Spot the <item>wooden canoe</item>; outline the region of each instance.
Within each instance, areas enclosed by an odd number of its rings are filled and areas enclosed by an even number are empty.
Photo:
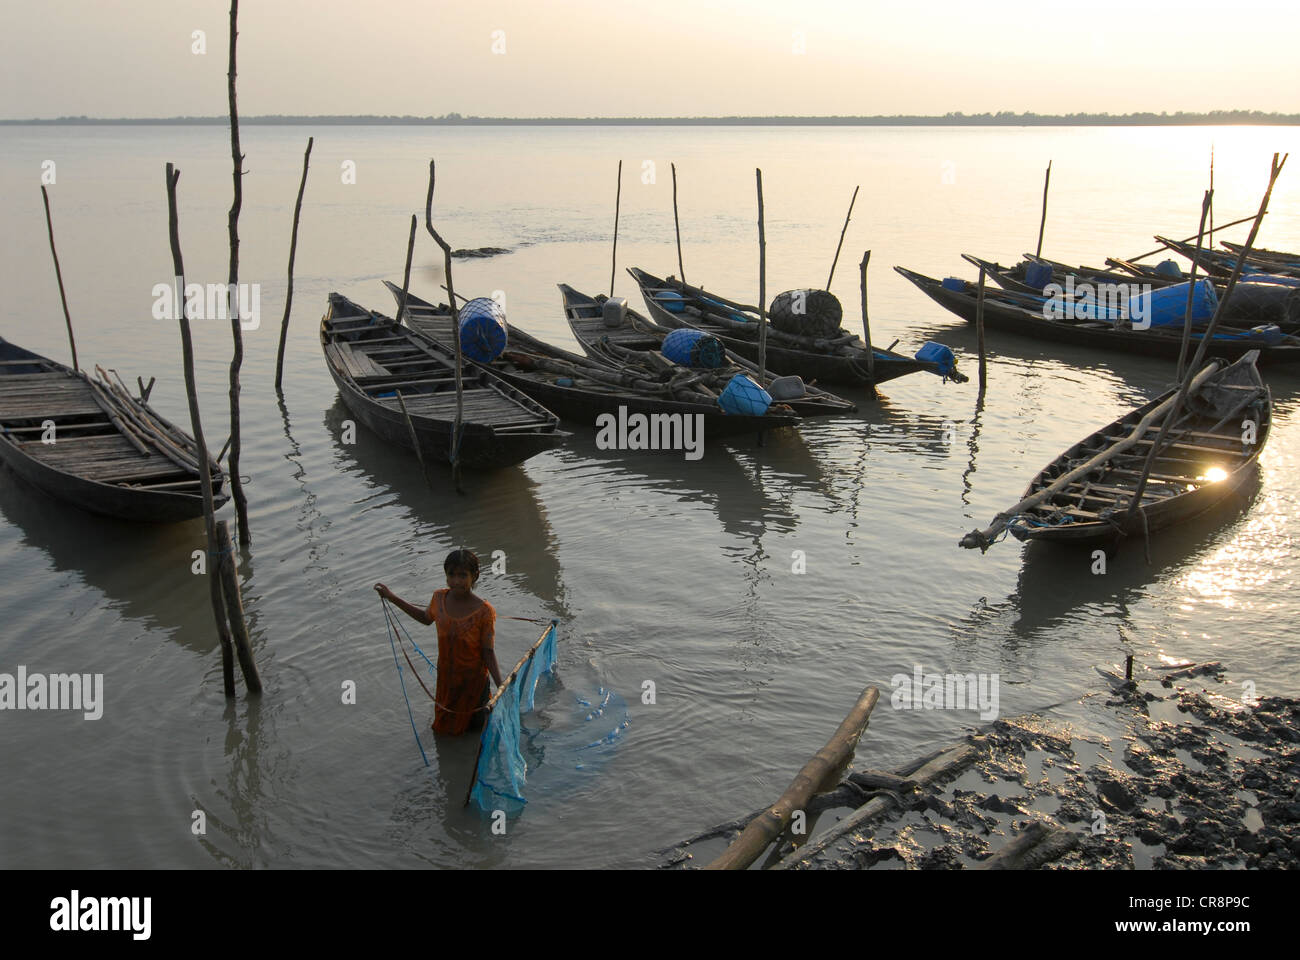
[[[424,461],[450,463],[456,414],[455,359],[451,349],[430,341],[391,319],[366,309],[336,293],[330,293],[328,308],[321,322],[320,337],[327,364],[345,404],[362,424],[389,442],[412,450],[412,426]],[[466,362],[463,369],[463,421],[458,462],[471,469],[487,470],[514,465],[561,444],[570,435],[558,429],[558,416],[484,369]]]
[[[176,522],[203,516],[203,505],[196,444],[190,436],[117,385],[103,379],[92,380],[86,375],[0,338],[0,458],[21,478],[55,497],[97,514],[138,522]],[[229,499],[223,491],[223,474],[217,463],[209,457],[215,507]]]
[[[1066,450],[1033,479],[1019,505],[999,516],[1004,526],[1016,539],[1053,541],[1080,544],[1100,544],[1156,532],[1204,513],[1253,480],[1270,431],[1272,410],[1271,394],[1256,369],[1256,357],[1252,352],[1231,365],[1216,359],[1211,372],[1203,371],[1156,456],[1138,511],[1128,511],[1148,457],[1166,418],[1171,415],[1176,388],[1111,423]],[[1093,464],[1039,502],[1024,508],[1025,502],[1083,467]],[[989,546],[978,531],[962,541],[962,546]],[[1102,455],[1128,439],[1140,427],[1142,432],[1133,444]]]
[[[806,381],[837,385],[874,386],[908,374],[924,371],[938,373],[938,365],[879,348],[870,348],[874,353],[874,380],[867,368],[868,345],[859,337],[841,329],[841,335],[833,340],[798,339],[799,343],[769,326],[766,348],[766,365],[770,371],[779,375],[798,375]],[[758,310],[683,283],[675,278],[660,279],[642,270],[631,268],[627,271],[637,283],[652,319],[665,328],[694,327],[717,337],[727,349],[751,362],[758,361]],[[967,378],[954,370],[950,377],[960,382]]]
[[[619,415],[620,406],[629,413],[700,415],[705,416],[705,438],[753,434],[770,428],[796,425],[800,419],[792,413],[771,410],[762,417],[725,415],[709,393],[683,391],[676,397],[665,385],[633,372],[621,371],[543,342],[511,324],[507,349],[502,357],[488,366],[492,373],[538,401],[564,419],[593,428],[601,414]],[[432,304],[408,292],[404,323],[419,334],[444,345],[454,336],[448,306]],[[386,280],[389,290],[400,303],[401,289]]]
[[[563,284],[559,284],[565,313],[571,331],[587,354],[598,361],[619,369],[630,366],[644,370],[642,353],[662,356],[660,350],[664,339],[671,331],[629,308],[624,324],[616,328],[606,327],[603,317],[604,296],[591,297]],[[780,401],[799,415],[806,417],[854,412],[857,406],[846,399],[805,383],[803,397]],[[689,375],[700,377],[719,393],[735,374],[744,374],[768,389],[774,379],[771,370],[761,377],[755,364],[728,349],[725,366],[709,370],[691,369]],[[672,371],[657,375],[665,378],[688,375],[685,368],[674,367]]]
[[[1228,326],[1247,329],[1264,324],[1274,324],[1287,334],[1300,333],[1300,286],[1290,286],[1272,282],[1239,281],[1221,319]],[[1135,274],[1084,267],[1073,268],[1050,260],[1039,260],[1052,268],[1051,282],[1067,290],[1080,289],[1084,283],[1094,288],[1101,284],[1110,284],[1130,295],[1142,292],[1144,285],[1154,289],[1186,283],[1188,278],[1156,277],[1146,270]],[[1026,283],[1026,261],[1009,268],[965,253],[962,258],[977,268],[983,268],[988,278],[1007,292],[1042,297],[1043,290]],[[1226,292],[1226,284],[1222,278],[1211,278],[1217,295],[1221,299]],[[1203,272],[1198,274],[1197,283],[1206,278]]]
[[[985,324],[990,328],[1038,339],[1086,346],[1129,354],[1177,359],[1180,353],[1182,329],[1164,326],[1147,330],[1118,329],[1114,324],[1102,321],[1056,319],[1044,315],[1044,298],[986,288],[984,310]],[[1207,349],[1210,356],[1236,360],[1253,351],[1258,351],[1260,365],[1300,362],[1300,338],[1286,335],[1277,343],[1250,331],[1221,326]],[[977,308],[977,285],[964,280],[961,290],[949,289],[935,279],[896,265],[895,269],[937,303],[969,323],[975,323]],[[1193,330],[1191,345],[1198,345],[1200,336]]]

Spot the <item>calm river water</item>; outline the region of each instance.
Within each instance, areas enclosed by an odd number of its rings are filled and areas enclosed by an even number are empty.
[[[686,276],[744,302],[758,298],[754,166],[765,173],[769,292],[824,283],[852,187],[863,186],[832,286],[856,324],[857,262],[869,247],[872,338],[912,352],[928,338],[951,344],[974,377],[974,335],[888,268],[970,276],[961,252],[1012,262],[1036,243],[1043,167],[1054,161],[1045,253],[1075,263],[1148,251],[1153,233],[1192,234],[1214,144],[1219,222],[1255,211],[1273,151],[1300,148],[1294,128],[1151,129],[246,127],[241,279],[261,285],[261,327],[244,335],[243,457],[255,544],[243,558],[244,598],[266,695],[227,706],[205,585],[190,570],[202,523],[140,529],[80,514],[0,474],[0,671],[103,673],[104,714],[0,713],[0,863],[9,867],[475,867],[635,865],[651,850],[775,798],[869,683],[885,692],[857,756],[887,769],[979,726],[975,712],[890,710],[890,677],[910,671],[998,673],[1002,716],[1036,710],[1075,720],[1079,698],[1104,688],[1093,666],[1164,655],[1223,661],[1262,695],[1300,689],[1295,641],[1300,371],[1269,369],[1277,422],[1251,497],[1152,542],[1150,567],[1134,545],[1096,577],[1086,555],[1000,543],[984,555],[957,549],[958,538],[1016,500],[1033,473],[1080,437],[1166,388],[1172,365],[991,334],[988,400],[977,417],[975,388],[920,374],[887,384],[879,401],[848,390],[860,413],[805,423],[795,435],[709,446],[703,458],[599,451],[587,426],[566,446],[452,493],[447,476],[429,490],[414,459],[362,430],[347,444],[346,414],[322,360],[316,329],[330,290],[391,313],[382,279],[400,280],[409,214],[423,210],[428,158],[439,160],[435,220],[454,247],[505,246],[510,254],[456,263],[456,288],[472,295],[504,290],[510,322],[571,347],[555,283],[608,292],[616,162],[624,162],[616,292],[642,307],[623,266],[675,273],[669,162],[677,163]],[[66,362],[68,354],[38,189],[46,160],[60,255],[83,362],[159,379],[151,400],[168,417],[188,425],[176,323],[152,318],[153,286],[170,278],[163,166],[177,163],[187,279],[213,283],[226,277],[229,148],[221,127],[0,127],[3,337]],[[558,681],[542,694],[527,808],[502,837],[462,804],[473,743],[438,744],[426,770],[413,740],[373,582],[423,603],[442,582],[441,558],[460,544],[505,562],[478,590],[505,616],[562,620]],[[228,324],[200,321],[195,330],[206,432],[215,445],[227,436]],[[290,223],[307,135],[317,135],[302,217],[283,407],[272,389]],[[1300,179],[1285,171],[1259,244],[1300,248]],[[625,699],[628,724],[614,742],[588,752],[560,748],[607,734],[622,714],[584,721],[582,704],[604,688]],[[411,289],[440,299],[441,256],[421,229]],[[540,631],[534,623],[499,621],[499,660],[511,664]],[[418,725],[427,730],[429,703],[409,681]],[[433,632],[407,622],[418,642],[433,650]]]

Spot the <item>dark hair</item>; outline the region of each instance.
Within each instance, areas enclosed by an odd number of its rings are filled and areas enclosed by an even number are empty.
[[[467,571],[470,575],[473,582],[478,580],[480,573],[480,563],[476,554],[466,549],[459,549],[449,553],[444,562],[444,572],[450,574],[453,570],[460,569]]]

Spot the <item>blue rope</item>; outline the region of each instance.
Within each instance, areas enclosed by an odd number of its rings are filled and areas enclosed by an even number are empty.
[[[395,640],[392,627],[393,621],[387,608],[385,600],[381,597],[381,609],[385,617],[387,633],[399,676],[399,680],[407,708],[411,726],[425,766],[429,767],[429,762],[421,741],[414,721],[413,713],[405,687],[403,670],[397,657]],[[400,623],[397,628],[402,629]]]

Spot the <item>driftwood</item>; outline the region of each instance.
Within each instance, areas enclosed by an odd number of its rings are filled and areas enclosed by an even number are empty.
[[[885,797],[876,797],[849,816],[776,864],[772,869],[790,869],[798,866],[845,836],[858,830],[868,821],[887,812],[891,806],[891,800]],[[975,751],[970,744],[961,744],[943,751],[916,770],[913,778],[918,787],[923,787],[939,778],[956,772],[974,759]]]
[[[769,845],[784,832],[796,810],[803,809],[818,788],[839,771],[849,760],[879,698],[879,691],[874,687],[867,687],[826,745],[805,764],[780,798],[746,826],[739,837],[707,868],[716,869],[743,870],[751,865]]]
[[[974,868],[981,870],[1032,870],[1057,859],[1076,847],[1080,840],[1077,832],[1050,825],[1042,821],[1035,821],[1012,840]]]
[[[180,175],[169,162],[166,166],[166,187],[168,200],[169,234],[175,279],[178,284],[178,318],[181,332],[183,365],[192,431],[198,453],[199,462],[206,464],[208,459],[197,396],[194,368],[194,357],[191,332],[183,301],[179,295],[184,289],[184,268],[179,236],[176,185]],[[233,644],[227,621],[219,577],[209,570],[208,580],[210,597],[222,655],[224,693],[229,699],[235,696]],[[210,559],[219,555],[211,477],[207,469],[199,471],[204,510],[207,550]]]
[[[242,333],[237,301],[239,248],[238,221],[242,204],[242,166],[236,98],[236,61],[238,0],[231,0],[229,25],[228,101],[229,107],[233,169],[233,200],[228,216],[228,227],[230,251],[227,291],[234,348],[229,375],[230,423],[230,451],[228,465],[230,489],[236,512],[239,540],[244,549],[252,545],[246,498],[243,490],[240,472],[241,431],[239,402],[240,390],[240,372],[243,356]]]
[[[300,215],[308,172],[309,163],[314,137],[309,137],[303,161],[303,170],[294,211],[288,265],[287,292],[277,356],[275,387],[278,394],[281,390],[283,363],[293,295],[294,269]]]
[[[1084,463],[1061,476],[1050,485],[1023,499],[1014,506],[998,514],[993,523],[987,529],[969,532],[959,542],[962,547],[986,549],[1005,528],[1013,517],[1049,498],[1079,477],[1087,474],[1097,466],[1113,458],[1118,454],[1136,445],[1145,435],[1151,423],[1167,414],[1173,406],[1176,398],[1171,397],[1149,412],[1132,430],[1128,436],[1107,447]],[[1220,364],[1210,364],[1189,382],[1189,390],[1196,390],[1220,370]]]
[[[55,267],[57,280],[69,338],[72,356],[73,370],[79,370],[75,340],[62,277],[60,265],[56,250],[47,190],[43,184],[41,190],[47,222],[47,226],[51,251]]]

